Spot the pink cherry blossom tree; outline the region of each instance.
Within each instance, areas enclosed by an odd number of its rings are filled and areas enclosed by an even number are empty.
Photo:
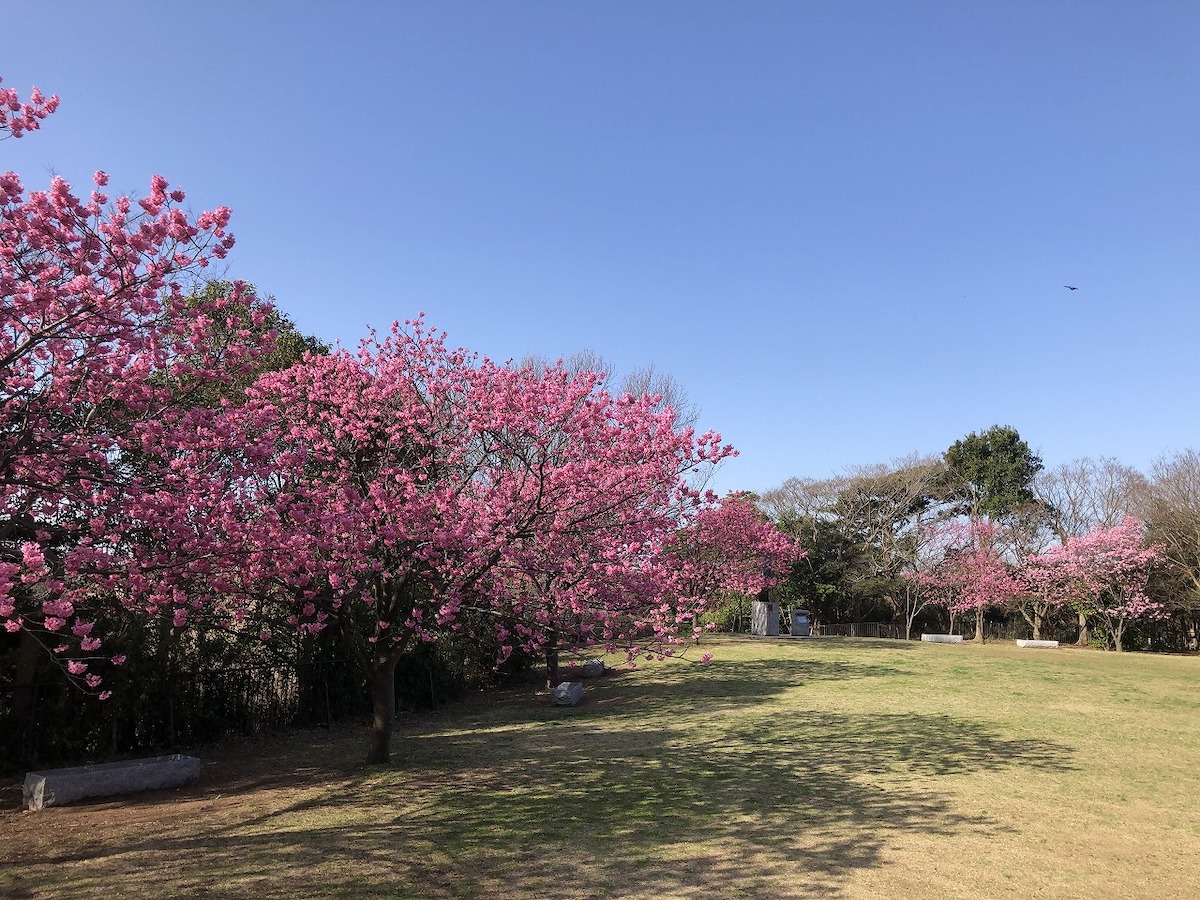
[[[594,373],[504,366],[451,347],[419,319],[364,341],[357,353],[337,352],[258,379],[240,406],[227,406],[219,416],[192,414],[177,421],[151,480],[171,487],[129,500],[140,533],[156,535],[110,569],[147,613],[169,616],[179,626],[265,629],[263,622],[287,618],[293,627],[312,632],[336,625],[367,676],[374,708],[369,760],[387,761],[394,715],[394,671],[399,658],[414,643],[487,626],[500,640],[502,655],[595,644],[637,655],[675,652],[681,626],[694,621],[701,597],[679,595],[665,569],[669,543],[711,501],[688,487],[685,476],[734,452],[715,434],[676,428],[672,410],[659,408],[655,397],[609,396]],[[92,571],[100,578],[112,560],[95,557]]]
[[[1001,556],[997,540],[1001,527],[985,518],[971,517],[940,523],[934,527],[943,553],[941,561],[929,570],[915,573],[915,577],[938,603],[947,607],[951,614],[974,613],[976,621],[975,642],[983,643],[984,615],[987,608],[1006,604],[1021,590],[1011,568]]]
[[[1062,545],[1054,545],[1042,553],[1029,557],[1015,574],[1020,589],[1012,601],[1012,605],[1031,626],[1033,640],[1040,640],[1046,623],[1057,611],[1069,606],[1076,584],[1073,569],[1074,559]]]
[[[756,507],[750,494],[735,492],[725,497],[720,503],[701,510],[689,524],[678,532],[669,555],[666,576],[672,580],[675,593],[707,602],[723,593],[732,592],[753,596],[777,583],[805,553],[795,538],[783,533]],[[693,637],[698,642],[703,630],[697,622],[692,624]]]
[[[6,313],[0,335],[0,504],[0,625],[59,650],[67,673],[92,690],[102,686],[95,664],[102,644],[91,611],[108,604],[175,629],[223,628],[271,639],[280,625],[311,634],[335,625],[369,679],[374,714],[369,759],[387,760],[394,714],[394,669],[405,649],[448,632],[492,631],[506,654],[594,645],[663,657],[677,651],[714,586],[752,588],[762,582],[761,559],[791,552],[734,504],[709,515],[714,498],[689,487],[688,477],[734,453],[715,433],[697,435],[654,395],[611,395],[594,372],[500,365],[450,346],[419,319],[363,342],[357,353],[315,355],[245,386],[246,376],[271,342],[261,329],[271,310],[243,288],[187,294],[186,282],[231,248],[225,207],[190,218],[179,209],[185,194],[155,175],[144,199],[106,195],[107,176],[97,172],[89,198],[79,199],[63,179],[28,195],[15,173],[0,175],[0,281]],[[35,93],[24,105],[6,90],[0,110],[0,132],[17,138],[36,128],[58,102]],[[753,571],[730,537],[739,520],[755,542]],[[680,534],[719,550],[708,556],[682,554]]]
[[[1144,618],[1154,618],[1162,614],[1163,605],[1152,601],[1146,594],[1146,587],[1154,567],[1163,563],[1165,557],[1161,547],[1147,542],[1144,523],[1138,517],[1126,516],[1119,524],[1110,527],[1098,526],[1085,535],[1069,539],[1063,553],[1063,571],[1072,588],[1068,598],[1082,614],[1091,615],[1102,626],[1114,650],[1121,651],[1124,632],[1129,623]]]
[[[121,555],[130,489],[144,494],[149,488],[145,463],[186,406],[187,389],[236,376],[263,348],[242,329],[226,330],[227,340],[213,341],[211,324],[230,321],[258,323],[268,308],[237,288],[210,303],[185,303],[185,286],[214,259],[224,258],[234,240],[226,230],[230,212],[225,206],[191,217],[181,209],[186,195],[156,174],[144,199],[108,195],[106,173],[95,172],[91,193],[80,199],[65,180],[55,176],[47,190],[27,192],[16,172],[0,173],[0,291],[4,314],[0,326],[0,616],[0,627],[60,652],[71,677],[93,689],[101,680],[86,658],[102,646],[88,607],[96,601],[96,584],[78,576],[79,565],[100,551]],[[36,129],[59,103],[35,90],[25,104],[11,88],[0,89],[0,136],[19,138]]]

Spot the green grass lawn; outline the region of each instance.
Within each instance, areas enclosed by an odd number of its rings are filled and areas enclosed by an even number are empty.
[[[391,769],[364,769],[365,730],[356,728],[205,750],[206,775],[196,788],[103,803],[0,816],[0,897],[554,897],[1193,898],[1200,896],[1200,659],[1068,650],[1048,651],[859,640],[742,640],[707,641],[716,658],[708,668],[680,661],[649,665],[588,682],[583,706],[555,709],[530,688],[401,721]]]

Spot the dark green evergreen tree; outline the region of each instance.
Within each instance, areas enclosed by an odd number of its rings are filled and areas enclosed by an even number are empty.
[[[1032,487],[1035,476],[1043,469],[1042,461],[1011,426],[995,425],[980,433],[972,433],[954,443],[946,452],[944,458],[953,481],[960,492],[964,512],[997,520],[1003,519],[1021,507],[1037,502]]]

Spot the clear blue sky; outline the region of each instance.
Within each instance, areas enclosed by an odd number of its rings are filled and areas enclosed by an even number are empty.
[[[1200,445],[1200,6],[1196,0],[940,2],[318,2],[76,2],[5,0],[0,72],[7,86],[60,93],[64,103],[40,134],[0,145],[0,164],[41,188],[51,168],[83,187],[96,167],[112,173],[112,187],[144,193],[152,172],[184,186],[195,209],[231,205],[238,242],[229,271],[271,293],[303,330],[354,345],[366,329],[423,312],[456,343],[501,359],[596,349],[623,371],[651,361],[681,380],[712,426],[743,452],[722,471],[718,488],[768,489],[792,475],[818,476],[916,451],[939,452],[969,431],[1009,423],[1052,465],[1085,455],[1111,455],[1141,468],[1162,452]]]

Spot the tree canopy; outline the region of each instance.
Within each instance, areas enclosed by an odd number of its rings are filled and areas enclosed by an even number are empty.
[[[971,512],[999,519],[1010,514],[1023,505],[1036,502],[1033,486],[1034,478],[1043,468],[1041,460],[1021,437],[1016,429],[1009,426],[995,425],[980,433],[973,432],[951,445],[943,457],[949,471],[961,490],[964,504]]]

